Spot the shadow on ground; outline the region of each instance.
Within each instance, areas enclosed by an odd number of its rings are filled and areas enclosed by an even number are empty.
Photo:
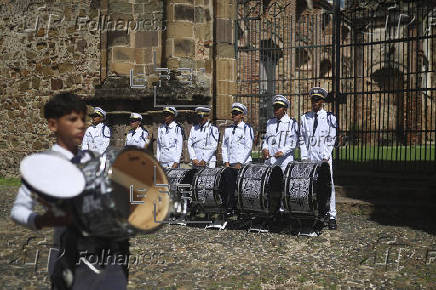
[[[349,166],[337,167],[335,171],[335,184],[337,187],[337,196],[339,196],[365,202],[360,204],[348,205],[358,207],[366,214],[369,214],[371,220],[383,225],[402,226],[407,226],[411,228],[425,231],[431,234],[436,234],[436,171],[428,168],[425,169],[416,164],[408,163],[406,167],[393,164],[382,170],[371,169],[370,166],[362,168],[361,163],[359,165],[347,164]]]

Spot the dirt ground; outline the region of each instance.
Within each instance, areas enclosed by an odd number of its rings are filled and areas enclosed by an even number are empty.
[[[294,236],[286,229],[276,233],[250,233],[246,229],[206,230],[200,227],[191,227],[168,225],[153,234],[137,236],[131,239],[131,251],[129,289],[164,288],[190,289],[195,288],[267,288],[371,288],[375,287],[390,288],[436,288],[436,237],[429,232],[403,226],[382,225],[371,220],[370,216],[354,211],[338,206],[338,231],[324,231],[317,237]],[[0,186],[0,193],[0,271],[0,289],[47,289],[49,285],[46,268],[52,234],[50,230],[33,232],[15,224],[9,218],[10,209],[18,187]]]

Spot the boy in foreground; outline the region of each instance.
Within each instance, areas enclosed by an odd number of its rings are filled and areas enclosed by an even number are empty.
[[[37,230],[47,227],[54,227],[53,248],[59,249],[57,255],[51,255],[49,263],[49,273],[52,284],[52,289],[126,289],[127,281],[127,271],[120,266],[110,266],[105,268],[98,265],[89,266],[86,262],[86,257],[79,258],[79,252],[97,253],[96,249],[100,248],[97,240],[91,237],[84,237],[72,226],[71,217],[68,213],[62,216],[55,216],[50,208],[42,215],[38,214],[33,211],[36,200],[32,197],[30,188],[23,184],[19,190],[11,212],[11,217],[15,222],[33,230]],[[48,127],[56,137],[56,144],[50,149],[74,163],[80,163],[89,160],[89,155],[78,149],[84,136],[85,128],[86,105],[76,94],[64,93],[53,96],[44,107],[44,115],[47,120]],[[128,253],[128,239],[121,242],[113,242],[124,253]]]

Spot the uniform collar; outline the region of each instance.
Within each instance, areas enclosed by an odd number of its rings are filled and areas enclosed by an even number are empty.
[[[94,125],[92,124],[91,126],[95,128],[100,127],[104,126],[103,125],[103,122],[98,123],[100,124]]]
[[[323,108],[317,112],[313,112],[314,116],[316,114],[319,116],[321,116],[327,113],[326,112]]]
[[[143,131],[142,130],[142,129],[139,125],[134,131],[135,131],[135,133]]]
[[[201,124],[197,124],[198,126],[198,128],[207,128],[209,125],[210,121],[205,122],[202,126]]]
[[[174,121],[173,121],[168,125],[169,128],[173,128],[178,124]],[[163,126],[166,127],[167,127],[166,123],[164,123]]]
[[[276,118],[276,119],[281,122],[286,123],[290,122],[291,118],[290,120],[290,117],[286,114],[279,120]]]
[[[239,123],[237,123],[239,124],[235,127],[244,128],[245,124],[245,123],[246,122],[242,121]]]
[[[54,144],[51,149],[53,151],[61,153],[64,156],[69,160],[71,160],[74,156],[74,154],[70,151],[64,148],[57,144]]]

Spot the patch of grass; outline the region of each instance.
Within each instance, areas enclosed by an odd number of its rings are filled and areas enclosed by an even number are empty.
[[[364,145],[348,145],[339,147],[339,160],[356,161],[370,161],[374,160],[395,161],[434,161],[436,148],[434,145],[400,146],[386,146]],[[251,156],[254,159],[262,158],[261,150],[257,151],[253,151]],[[300,160],[300,151],[298,147],[295,151],[295,160]],[[336,147],[333,150],[333,159],[336,155]]]
[[[21,180],[18,178],[6,178],[0,177],[0,185],[5,186],[20,186],[21,184]]]
[[[408,146],[386,146],[364,145],[347,145],[339,148],[339,160],[360,161],[378,160],[393,161],[430,161],[435,160],[435,146],[426,145]],[[336,149],[332,154],[336,155]]]

